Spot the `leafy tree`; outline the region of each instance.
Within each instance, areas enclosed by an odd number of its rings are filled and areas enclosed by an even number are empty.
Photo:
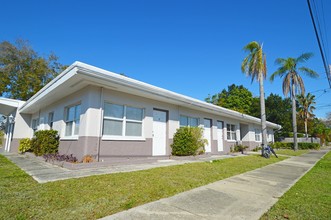
[[[310,93],[309,92],[306,96],[302,95],[302,94],[297,96],[297,100],[299,105],[298,112],[300,118],[304,120],[305,130],[305,134],[307,138],[308,136],[308,121],[309,119],[314,117],[313,111],[315,110],[314,104],[316,104],[315,100],[315,96]]]
[[[291,118],[291,100],[288,98],[283,99],[282,97],[276,94],[271,93],[267,98],[266,101],[266,107],[267,121],[268,121],[279,124],[282,126],[282,130],[274,134],[276,139],[280,137],[288,136],[288,134],[291,130],[291,122],[290,124]]]
[[[252,99],[252,103],[250,107],[250,111],[249,109],[250,115],[251,115],[258,118],[261,118],[261,114],[260,101],[259,97],[253,97]]]
[[[282,77],[284,76],[283,84],[282,86],[284,95],[287,96],[290,92],[290,97],[292,101],[292,120],[293,130],[294,146],[294,150],[298,150],[297,136],[296,105],[296,100],[295,98],[298,93],[305,94],[305,89],[303,80],[299,74],[299,72],[303,73],[313,78],[319,76],[316,72],[306,67],[298,67],[298,64],[303,63],[310,59],[314,55],[311,53],[305,53],[297,58],[288,57],[287,59],[281,58],[276,59],[275,63],[281,66],[271,75],[270,80],[273,81],[276,76]]]
[[[322,121],[316,118],[313,121],[314,125],[313,126],[313,132],[312,130],[313,136],[318,137],[321,139],[321,144],[324,144],[331,141],[331,128],[327,127]]]
[[[13,44],[7,41],[0,42],[0,95],[10,98],[23,100],[27,100],[37,92],[45,85],[60,73],[66,66],[61,65],[58,61],[58,57],[52,54],[46,57],[39,56],[38,53],[33,50],[27,41],[22,40],[18,40]]]
[[[238,85],[233,84],[229,86],[228,85],[228,90],[223,89],[221,93],[216,94],[205,99],[207,102],[220,106],[237,111],[242,113],[249,114],[250,114],[250,110],[252,102],[253,96],[252,98],[252,93],[246,88],[242,85],[238,86]]]
[[[249,43],[243,48],[245,50],[244,51],[249,53],[244,59],[242,62],[241,67],[241,71],[252,78],[252,83],[255,79],[259,82],[260,96],[261,119],[262,133],[262,142],[266,147],[267,145],[267,136],[266,119],[265,108],[264,85],[264,80],[266,77],[267,70],[266,63],[266,57],[263,51],[263,45],[260,45],[257,41],[253,41]],[[263,148],[262,150],[262,156],[263,154]]]
[[[207,102],[215,105],[219,105],[219,97],[220,93],[218,93],[211,96],[209,93],[207,98],[205,98],[206,103]]]

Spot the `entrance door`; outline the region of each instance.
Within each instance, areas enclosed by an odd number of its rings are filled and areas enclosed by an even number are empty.
[[[217,137],[218,147],[218,151],[223,151],[223,122],[221,121],[217,121]]]
[[[211,152],[211,119],[204,119],[204,138],[207,139],[208,143],[205,146],[205,152]]]
[[[167,113],[163,111],[155,110],[153,110],[153,156],[167,155],[166,154],[166,123]]]

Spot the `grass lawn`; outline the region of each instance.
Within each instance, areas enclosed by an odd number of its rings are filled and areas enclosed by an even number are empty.
[[[285,217],[289,219],[331,219],[331,152],[330,152],[322,159],[303,177],[287,192],[279,200],[261,219],[285,219]]]
[[[260,156],[253,156],[239,157],[211,162],[196,163],[152,169],[148,170],[126,173],[111,174],[59,181],[42,184],[38,184],[29,176],[6,158],[0,155],[0,219],[94,219],[102,217],[140,205],[149,202],[174,195],[200,186],[254,169],[285,159],[286,158],[278,158],[265,159]]]
[[[277,154],[292,156],[299,156],[301,155],[309,152],[309,150],[299,150],[295,151],[290,149],[278,149],[280,150],[275,150],[276,154],[279,155]]]

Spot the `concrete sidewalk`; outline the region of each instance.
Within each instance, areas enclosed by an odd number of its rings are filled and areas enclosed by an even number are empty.
[[[292,186],[316,164],[329,150],[321,150],[319,151],[314,151],[298,157],[292,157],[286,160],[258,169],[201,187],[167,198],[153,202],[122,212],[103,218],[104,220],[117,219],[137,219],[142,220],[151,219],[155,220],[162,219],[179,219],[183,220],[188,219],[258,219]]]
[[[207,161],[224,159],[228,158],[235,157],[234,155],[213,155],[201,157],[182,157],[182,160],[178,157],[174,159],[164,158],[139,158],[130,160],[118,161],[114,164],[102,164],[104,163],[97,164],[93,167],[90,168],[70,169],[65,168],[45,162],[44,159],[33,156],[16,154],[10,153],[1,153],[5,156],[10,160],[35,179],[38,183],[45,183],[55,181],[68,179],[73,178],[78,178],[96,175],[109,174],[113,173],[128,172],[150,169],[158,167],[163,167],[191,163]],[[244,156],[239,154],[235,156]]]

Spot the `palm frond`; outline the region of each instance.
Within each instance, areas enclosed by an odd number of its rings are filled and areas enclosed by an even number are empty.
[[[300,75],[296,74],[295,76],[296,80],[296,84],[297,92],[302,94],[303,96],[305,93],[305,88],[303,80]]]
[[[297,58],[296,59],[296,63],[303,63],[310,59],[312,56],[313,58],[313,53],[309,52],[311,53],[304,53]]]
[[[283,94],[287,97],[288,94],[291,89],[291,75],[289,74],[287,74],[283,81],[283,85],[282,86],[283,90]],[[292,95],[289,96],[292,98]]]
[[[312,78],[318,78],[319,76],[319,74],[313,70],[309,68],[305,67],[301,67],[297,69],[306,75]]]
[[[275,64],[278,65],[283,65],[285,63],[286,59],[282,58],[278,58],[275,60]]]

